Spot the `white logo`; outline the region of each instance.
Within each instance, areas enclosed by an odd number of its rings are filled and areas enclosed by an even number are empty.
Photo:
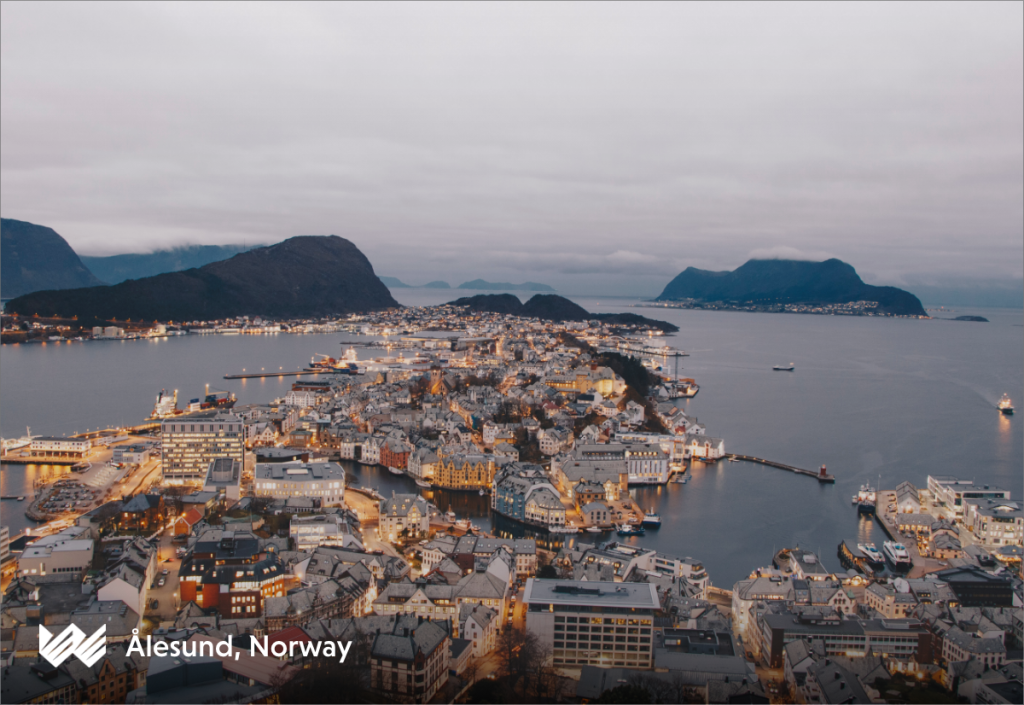
[[[39,625],[39,654],[55,667],[59,666],[72,654],[76,655],[83,664],[91,668],[105,653],[105,635],[106,625],[101,626],[94,634],[88,637],[78,626],[72,624],[56,637],[45,626]]]

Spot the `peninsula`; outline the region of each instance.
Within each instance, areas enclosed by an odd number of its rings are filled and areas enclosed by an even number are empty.
[[[631,313],[612,313],[594,314],[564,297],[551,294],[536,294],[524,304],[514,294],[482,294],[476,296],[460,298],[448,304],[452,306],[465,306],[472,311],[503,314],[558,322],[575,321],[599,321],[605,325],[620,326],[629,325],[647,327],[665,332],[676,332],[679,328],[668,322],[651,319]]]

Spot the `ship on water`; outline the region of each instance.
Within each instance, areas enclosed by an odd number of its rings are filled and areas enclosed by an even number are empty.
[[[1014,408],[1010,399],[1007,394],[1004,394],[1000,400],[997,406],[1001,413],[1005,415],[1014,415]]]
[[[188,407],[188,412],[204,411],[214,409],[230,409],[235,405],[237,398],[232,392],[226,391],[216,391],[211,393],[208,385],[206,385],[204,397],[202,399],[196,398],[190,400]]]
[[[771,368],[775,371],[789,371],[791,372],[795,370],[795,366],[792,362],[787,365],[776,365]]]
[[[653,507],[650,512],[646,513],[642,522],[642,526],[656,528],[661,527],[661,520],[660,515],[654,512]]]
[[[316,353],[311,359],[309,366],[305,370],[315,372],[329,372],[343,374],[355,375],[360,373],[358,365],[358,355],[354,348],[350,347],[345,351],[343,356],[339,359],[320,353]]]
[[[875,514],[877,496],[875,488],[866,484],[861,486],[858,494],[853,496],[852,502],[857,505],[858,512],[862,514]]]
[[[881,552],[876,547],[874,543],[862,543],[857,545],[862,554],[869,563],[876,565],[884,565],[885,560]]]
[[[637,526],[637,525],[622,524],[617,527],[617,532],[619,536],[627,536],[636,535],[641,536],[645,534],[645,528],[641,525]]]
[[[168,394],[165,388],[156,396],[156,402],[153,410],[149,418],[152,419],[161,419],[176,415],[184,413],[178,407],[177,390],[174,390],[173,394]]]
[[[886,541],[883,545],[883,552],[896,569],[909,569],[913,564],[912,560],[908,551],[904,545],[898,542],[892,541]]]

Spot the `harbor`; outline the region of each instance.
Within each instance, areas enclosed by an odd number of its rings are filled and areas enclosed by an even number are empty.
[[[816,472],[752,456],[735,454],[727,454],[723,457],[731,461],[746,461],[784,470],[797,474],[811,477],[817,479],[819,483],[826,484],[834,484],[836,480],[834,476],[826,472],[826,468],[823,464],[817,473]]]

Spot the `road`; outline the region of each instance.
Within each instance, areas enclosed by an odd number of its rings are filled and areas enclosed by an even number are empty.
[[[172,536],[170,530],[166,530],[158,538],[158,561],[154,583],[149,589],[148,598],[150,606],[155,598],[160,605],[157,609],[147,608],[145,616],[158,622],[174,620],[178,607],[179,573],[181,562],[175,555],[176,545],[171,542]],[[161,577],[166,578],[165,585],[161,587],[155,587]],[[161,575],[164,570],[168,571],[166,577]]]

